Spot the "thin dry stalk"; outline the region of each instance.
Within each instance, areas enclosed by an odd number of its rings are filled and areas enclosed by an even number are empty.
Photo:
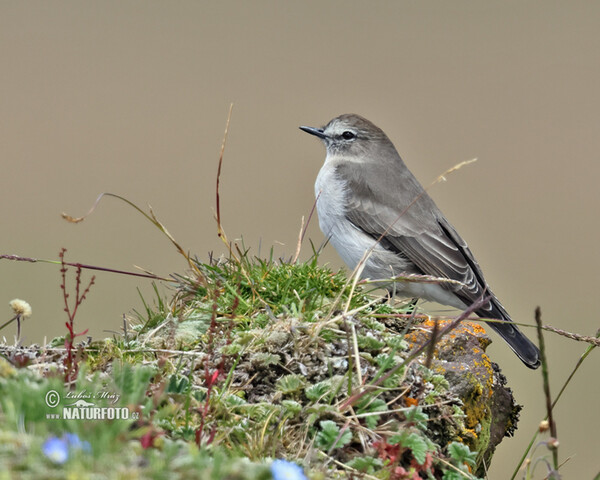
[[[305,225],[304,222],[304,217],[302,217],[302,223],[296,252],[293,258],[292,263],[296,263],[300,253],[301,247],[309,225],[312,218],[314,214],[316,208],[317,202],[322,192],[319,192],[313,204],[307,220]]]
[[[596,347],[600,347],[600,339],[596,337],[586,336],[574,333],[559,329],[555,327],[549,325],[545,325],[541,327],[543,329],[574,340],[588,343]]]
[[[39,262],[40,263],[46,263],[58,265],[65,265],[88,270],[93,270],[124,275],[140,277],[166,281],[172,281],[172,279],[161,277],[150,272],[146,271],[143,273],[127,271],[104,267],[101,267],[87,264],[67,262],[62,262],[54,260],[40,259],[15,255],[0,255],[0,259],[6,259],[16,261],[23,261],[33,263]]]
[[[399,275],[384,279],[370,279],[362,281],[365,284],[386,284],[391,282],[396,283],[396,282],[417,283],[434,283],[438,284],[443,283],[460,286],[466,286],[463,282],[445,277],[438,277],[430,275],[416,274],[407,274],[405,275]]]
[[[588,346],[584,353],[581,355],[566,381],[564,383],[552,404],[552,408],[555,408],[562,395],[578,370],[587,357],[595,347],[594,345],[588,345]],[[535,442],[540,430],[536,430],[521,457],[514,470],[510,480],[514,480],[517,476],[522,466],[525,462]],[[597,331],[596,338],[600,338],[600,330]],[[548,420],[548,416],[543,420]]]
[[[431,364],[433,360],[433,356],[435,351],[435,346],[438,340],[439,326],[438,320],[434,317],[434,324],[433,329],[431,334],[431,338],[429,346],[427,350],[427,354],[425,364],[426,368],[431,369]]]
[[[216,192],[215,190],[216,200],[215,211],[217,226],[217,235],[222,239],[232,255],[236,258],[231,248],[231,244],[228,240],[222,225],[221,219],[220,198],[220,179],[225,149],[229,128],[233,106],[231,102],[228,114],[223,138],[218,165],[216,180]]]
[[[100,201],[104,197],[112,197],[122,201],[129,205],[140,213],[155,226],[168,238],[178,251],[186,260],[188,264],[196,274],[198,278],[203,280],[204,276],[193,261],[189,255],[174,238],[163,224],[158,220],[153,211],[151,206],[149,206],[149,214],[144,211],[135,204],[126,198],[119,195],[108,192],[104,192],[99,195],[94,203],[87,213],[80,217],[74,217],[63,212],[60,216],[70,223],[80,223],[95,211]]]
[[[543,387],[546,403],[547,414],[552,440],[552,444],[549,443],[548,446],[552,453],[554,471],[558,471],[559,466],[558,457],[558,448],[556,424],[553,417],[553,409],[550,391],[548,366],[545,349],[545,343],[542,331],[541,309],[537,305],[535,312],[535,320],[537,325],[538,341],[540,352],[540,358],[542,366]]]
[[[359,385],[363,384],[361,369],[360,357],[358,345],[358,341],[355,327],[353,322],[351,320],[350,324],[352,336],[351,335],[352,340],[352,344],[353,350],[354,360],[357,376],[357,381]]]
[[[324,327],[335,323],[371,307],[371,306],[375,304],[380,303],[380,299],[376,298],[371,301],[352,310],[343,312],[339,314],[334,317],[326,318],[322,321],[316,322],[312,328],[313,334],[318,334]],[[339,300],[339,296],[333,302],[335,305]]]
[[[1,330],[16,320],[19,322],[20,320],[21,315],[19,314],[18,314],[14,316],[9,320],[0,326],[0,330]],[[19,336],[20,335],[17,335],[17,339]]]
[[[330,456],[326,453],[319,450],[315,451],[320,457],[325,457],[327,462],[332,462],[350,474],[357,476],[359,478],[363,478],[371,480],[379,480],[378,477],[373,476],[355,469],[341,462]]]
[[[291,261],[292,264],[295,264],[297,262],[301,249],[303,237],[305,230],[305,223],[304,221],[305,219],[303,215],[301,218],[301,225],[298,237],[298,239],[295,253]]]

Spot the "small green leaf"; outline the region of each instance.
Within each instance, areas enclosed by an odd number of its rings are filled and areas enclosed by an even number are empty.
[[[427,422],[429,418],[427,414],[422,411],[421,407],[416,406],[411,409],[405,414],[406,422],[414,424],[418,429],[423,430],[427,429]]]
[[[393,355],[385,353],[381,353],[374,358],[378,366],[384,371],[388,370],[395,366],[397,362]]]
[[[225,401],[227,405],[234,407],[245,405],[246,405],[246,403],[245,399],[239,396],[240,395],[231,394],[226,396],[224,400]]]
[[[395,351],[403,351],[408,349],[409,345],[407,341],[401,336],[394,336],[387,339],[386,342],[390,348]]]
[[[280,363],[281,359],[279,355],[266,352],[259,352],[251,356],[250,360],[255,364],[265,367],[272,365],[276,365]]]
[[[217,350],[223,355],[230,356],[234,356],[238,354],[243,351],[243,347],[241,344],[237,343],[232,343],[228,345],[224,345]]]
[[[307,416],[305,423],[309,426],[314,425],[316,421],[322,418],[334,416],[340,412],[336,407],[331,405],[315,403],[316,404],[311,404],[305,407],[305,412]]]
[[[293,400],[282,400],[281,405],[287,414],[294,416],[298,415],[302,410],[302,406],[300,403]]]
[[[305,393],[307,398],[312,401],[318,401],[325,398],[325,397],[329,397],[331,390],[331,386],[328,382],[324,381],[310,386],[305,389]]]
[[[448,452],[449,456],[459,464],[467,463],[472,466],[475,466],[477,456],[477,452],[471,452],[468,446],[458,442],[452,442],[448,447]]]
[[[363,335],[357,335],[357,343],[360,348],[369,351],[378,351],[382,349],[385,345],[385,343],[371,336]]]
[[[178,374],[172,374],[169,380],[169,383],[167,387],[167,393],[186,393],[189,389],[190,382],[187,377],[176,375]]]
[[[442,480],[464,480],[470,477],[464,477],[466,476],[462,473],[457,472],[453,470],[447,470],[444,474],[442,478]]]
[[[276,389],[284,394],[289,394],[294,393],[300,391],[303,386],[305,382],[304,378],[299,375],[291,374],[282,377],[277,381],[276,385]]]
[[[318,433],[315,440],[316,445],[322,450],[327,451],[334,448],[338,448],[342,447],[350,442],[352,437],[351,431],[347,428],[340,436],[340,429],[336,423],[330,420],[324,420],[319,423],[321,429]]]
[[[370,396],[364,396],[358,403],[356,407],[358,414],[363,414],[368,413],[374,415],[369,415],[364,417],[366,425],[371,429],[375,428],[381,419],[381,415],[376,415],[373,413],[380,412],[385,412],[389,409],[385,401],[379,398],[374,398]]]
[[[426,460],[426,455],[428,451],[428,447],[427,442],[423,439],[421,435],[415,432],[409,433],[406,431],[400,434],[392,436],[389,440],[389,444],[400,444],[402,447],[410,449],[415,459],[419,465],[423,465]]]
[[[376,469],[381,469],[383,466],[383,462],[380,458],[366,457],[356,457],[345,463],[350,467],[360,472],[371,474],[375,473]]]
[[[380,332],[385,331],[385,326],[380,322],[372,318],[367,317],[363,319],[362,320],[362,325],[367,328],[371,330],[379,331]]]

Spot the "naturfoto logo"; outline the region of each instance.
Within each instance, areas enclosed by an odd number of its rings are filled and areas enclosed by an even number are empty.
[[[113,405],[120,399],[120,395],[108,392],[91,393],[84,390],[79,392],[68,392],[65,396],[65,400],[74,400],[74,402],[64,405],[60,411],[56,413],[47,413],[46,418],[51,419],[90,420],[117,420],[121,419],[138,418],[138,412],[131,412],[127,407],[101,407],[96,405],[92,400],[110,401]],[[46,405],[53,409],[59,407],[61,400],[60,394],[56,390],[51,390],[46,393],[45,400]]]

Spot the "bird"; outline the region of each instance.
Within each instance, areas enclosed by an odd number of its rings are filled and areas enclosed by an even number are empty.
[[[505,322],[489,322],[490,326],[499,334],[527,367],[535,370],[541,364],[538,347],[520,331],[485,280],[482,270],[468,246],[408,168],[384,131],[362,116],[355,114],[345,114],[334,118],[323,127],[299,126],[301,130],[319,138],[326,146],[326,159],[318,174],[315,184],[316,204],[320,229],[347,265],[354,270],[363,259],[361,278],[376,280],[390,279],[382,284],[390,293],[403,297],[428,300],[463,310],[484,298],[488,299],[473,312],[482,319],[497,319]],[[424,275],[449,280],[437,282],[411,282],[393,281],[393,277],[402,275]]]

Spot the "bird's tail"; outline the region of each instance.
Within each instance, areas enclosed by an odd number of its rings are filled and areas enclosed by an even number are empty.
[[[507,315],[503,320],[507,321],[503,323],[490,322],[489,325],[507,342],[510,347],[527,367],[532,369],[536,369],[541,365],[539,348],[522,333]]]

